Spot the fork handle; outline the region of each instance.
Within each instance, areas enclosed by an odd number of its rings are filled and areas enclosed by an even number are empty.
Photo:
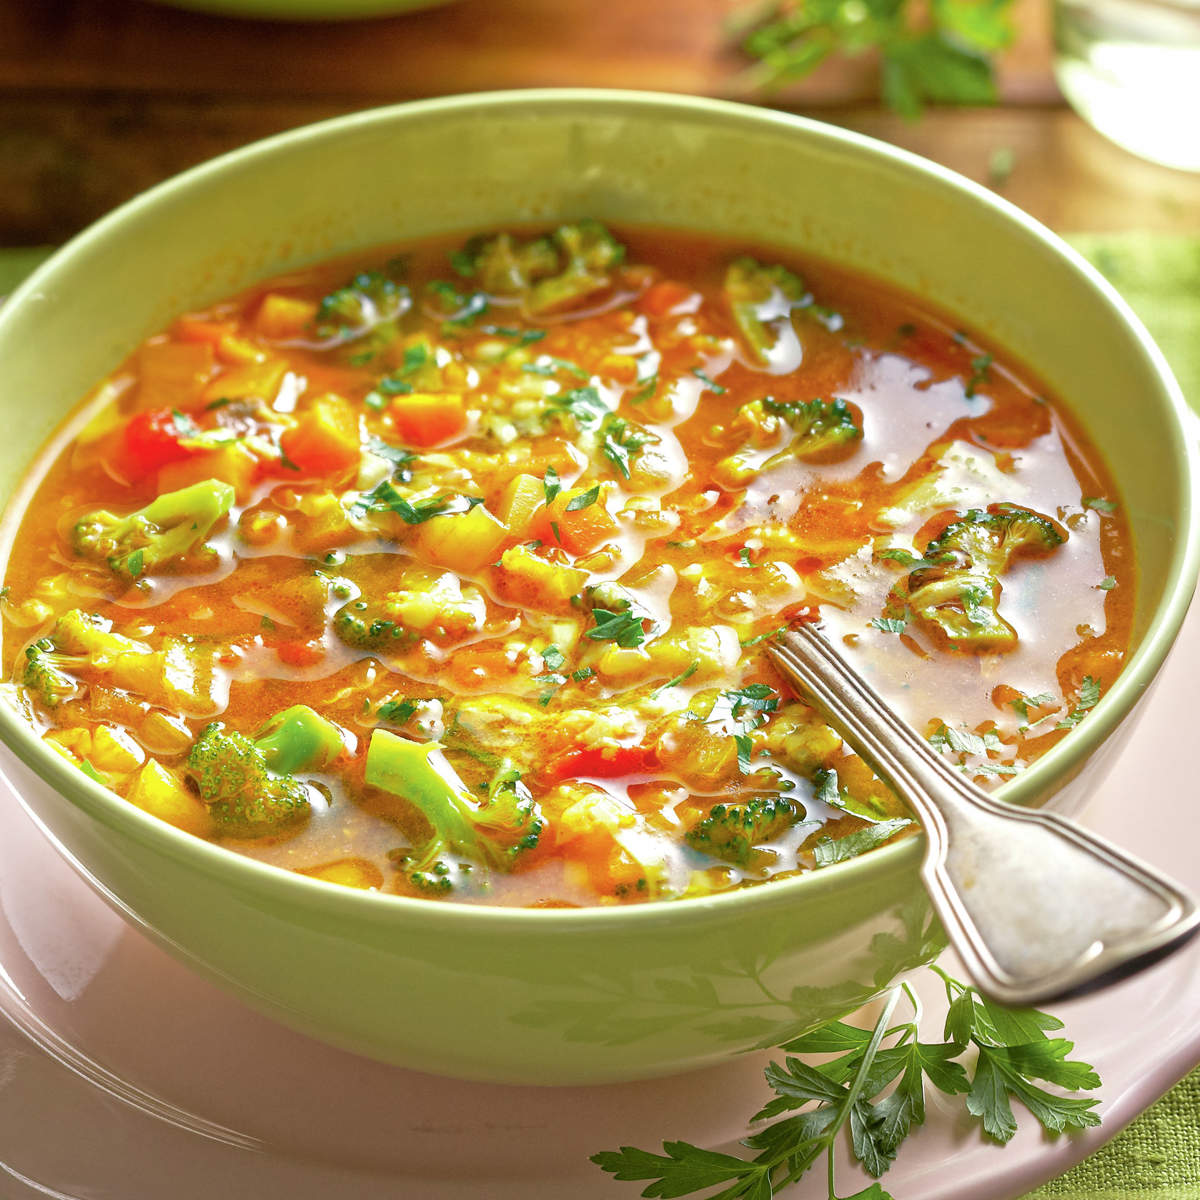
[[[1095,987],[1147,965],[1195,933],[1200,924],[1196,903],[1179,885],[1095,835],[1056,814],[1014,806],[992,797],[955,770],[880,698],[814,625],[806,625],[785,634],[769,649],[777,665],[806,691],[831,724],[880,777],[909,802],[925,828],[927,845],[921,873],[934,907],[956,952],[980,989],[1005,1005],[1032,1005]]]

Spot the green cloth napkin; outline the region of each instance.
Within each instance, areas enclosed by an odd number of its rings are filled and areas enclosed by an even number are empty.
[[[1200,1195],[1200,1073],[1198,1069],[1111,1141],[1071,1171],[1036,1190],[1025,1200],[1197,1200]],[[1200,238],[1125,233],[1075,236],[1069,239],[1120,291],[1151,332],[1169,360],[1190,403],[1200,411]],[[0,251],[0,295],[8,292],[49,253],[48,247]],[[1086,1059],[1085,1045],[1078,1052]]]

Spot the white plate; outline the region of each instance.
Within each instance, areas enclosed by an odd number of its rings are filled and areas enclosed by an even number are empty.
[[[111,912],[70,869],[8,791],[0,797],[0,1006],[0,1122],[0,1193],[12,1200],[51,1196],[82,1200],[329,1200],[380,1200],[419,1194],[425,1200],[637,1197],[642,1185],[615,1182],[587,1161],[592,1153],[625,1144],[654,1149],[666,1138],[734,1151],[745,1120],[769,1095],[760,1074],[770,1054],[747,1055],[726,1065],[674,1079],[593,1088],[549,1089],[473,1085],[400,1071],[322,1046],[259,1017],[171,960]],[[1200,948],[1200,941],[1133,980],[1056,1008],[1081,1057],[1095,1064],[1104,1081],[1101,1129],[1050,1142],[1028,1117],[1008,1148],[987,1144],[962,1117],[961,1102],[934,1100],[925,1126],[907,1142],[884,1184],[900,1200],[1008,1200],[1069,1168],[1126,1124],[1200,1061]],[[1084,821],[1200,891],[1200,858],[1194,850],[1194,675],[1200,663],[1200,605],[1194,605],[1179,644],[1142,711],[1132,743],[1084,815]],[[919,985],[931,1026],[939,1026],[945,1007],[937,981],[926,972]],[[819,1169],[787,1193],[796,1200],[826,1196]],[[838,1188],[844,1195],[865,1185],[843,1163]]]

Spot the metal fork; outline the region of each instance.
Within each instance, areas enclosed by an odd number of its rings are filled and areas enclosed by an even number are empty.
[[[850,667],[816,625],[804,624],[782,635],[768,650],[781,671],[808,694],[833,728],[912,807],[925,828],[927,847],[920,874],[953,947],[981,991],[1008,1005],[1032,1005],[1103,985],[1143,967],[1184,942],[1200,928],[1200,913],[1194,900],[1179,885],[1100,838],[1056,814],[1011,805],[985,793],[949,764]]]

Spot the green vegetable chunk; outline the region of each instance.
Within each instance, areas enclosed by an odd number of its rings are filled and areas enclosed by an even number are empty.
[[[74,549],[80,556],[107,564],[117,575],[133,579],[196,554],[218,521],[230,511],[235,498],[233,486],[216,479],[209,479],[179,490],[161,495],[143,508],[125,516],[118,516],[106,510],[96,510],[82,517],[74,527],[72,538]]]
[[[791,311],[805,303],[808,298],[805,286],[798,276],[780,265],[763,265],[751,257],[739,257],[729,264],[724,281],[724,293],[735,324],[752,355],[759,363],[768,364],[783,332],[783,323],[789,321]]]
[[[424,815],[433,832],[428,842],[403,860],[403,872],[414,887],[431,894],[444,895],[463,887],[473,871],[510,871],[523,854],[538,844],[544,825],[543,815],[515,771],[504,772],[492,785],[486,802],[476,802],[443,754],[440,742],[417,743],[378,728],[372,734],[366,760],[366,783],[408,800]]]
[[[689,830],[685,839],[693,848],[730,863],[745,867],[753,865],[756,849],[782,835],[804,816],[804,807],[799,801],[781,795],[755,798],[743,804],[718,804],[713,806],[708,815]]]
[[[185,772],[209,810],[219,832],[229,837],[254,838],[282,832],[306,820],[311,810],[308,787],[294,776],[296,772],[325,770],[344,750],[342,730],[303,704],[275,714],[252,739],[216,721],[208,725],[197,738],[186,761]]]
[[[1051,519],[1016,505],[991,505],[986,511],[973,509],[947,527],[927,545],[923,557],[927,565],[910,572],[907,581],[907,603],[916,619],[948,641],[954,648],[975,651],[1005,652],[1017,646],[1017,632],[998,612],[1002,576],[1014,558],[1046,556],[1066,540],[1067,532]]]
[[[611,271],[623,261],[626,250],[599,221],[587,219],[559,227],[552,235],[521,242],[507,232],[471,241],[454,259],[455,267],[464,277],[475,279],[489,295],[520,298],[527,314],[544,314],[564,309],[612,286]]]

